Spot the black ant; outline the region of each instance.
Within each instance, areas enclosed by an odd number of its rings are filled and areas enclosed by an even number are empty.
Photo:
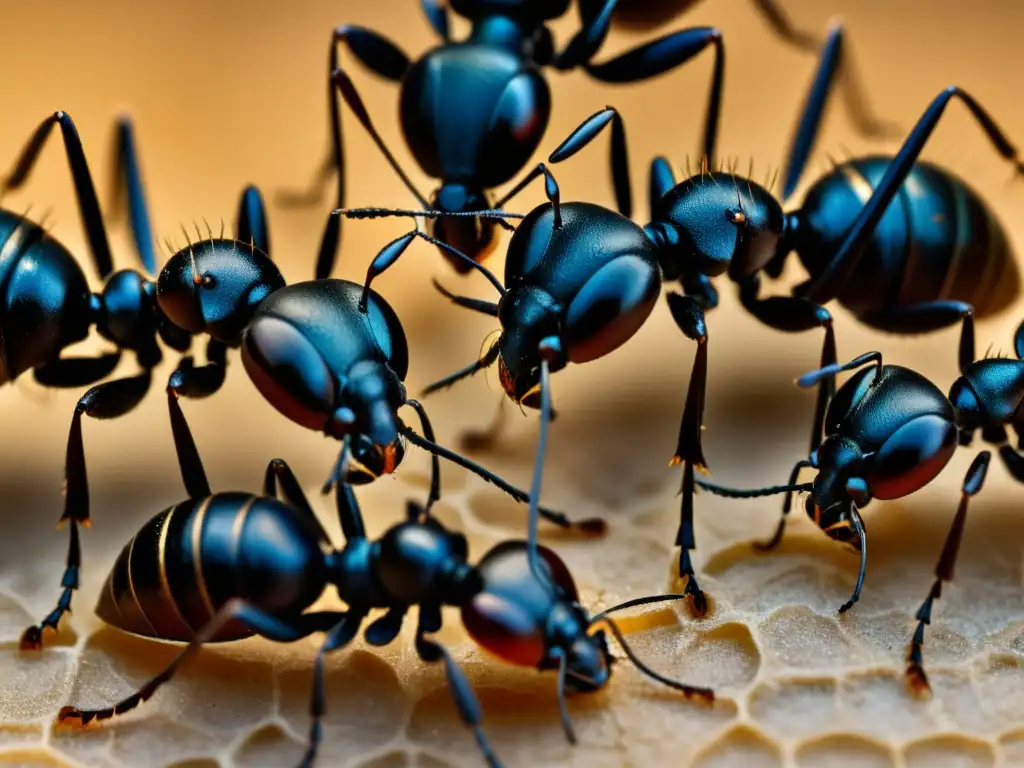
[[[1024,324],[1019,327],[1014,341],[1017,359],[991,358],[976,360],[973,335],[966,321],[962,326],[959,358],[960,376],[951,386],[948,397],[929,380],[909,368],[883,364],[881,352],[870,352],[842,365],[834,364],[802,376],[798,385],[808,388],[843,371],[859,370],[839,388],[814,428],[825,437],[819,448],[794,466],[789,486],[739,491],[701,482],[701,486],[718,495],[743,498],[786,492],[783,514],[772,540],[760,547],[775,547],[781,540],[794,491],[810,491],[804,507],[808,515],[830,538],[852,546],[860,552],[860,568],[852,596],[838,610],[844,614],[860,598],[866,571],[867,544],[866,527],[860,512],[873,498],[884,500],[902,498],[926,486],[943,470],[958,446],[969,446],[978,430],[983,441],[995,445],[1013,479],[1024,483],[1024,455],[1007,442],[1007,428],[1024,435]],[[961,500],[936,567],[936,579],[916,615],[917,625],[908,650],[907,679],[914,692],[926,693],[930,690],[922,655],[925,627],[930,624],[933,604],[941,595],[942,584],[951,580],[966,520],[969,499],[982,489],[991,457],[989,450],[979,451],[964,478]],[[819,470],[812,484],[795,484],[799,471],[807,466]]]
[[[122,550],[101,593],[96,613],[108,624],[137,635],[189,643],[170,665],[134,693],[109,708],[85,710],[65,705],[57,718],[84,724],[126,713],[153,695],[201,645],[258,635],[279,642],[293,642],[317,632],[326,634],[317,654],[310,704],[312,723],[302,766],[312,765],[321,736],[320,720],[325,709],[324,657],[354,640],[372,610],[386,611],[363,630],[368,644],[383,647],[397,638],[409,609],[418,608],[415,648],[421,661],[444,663],[448,684],[462,720],[470,727],[489,766],[501,765],[482,731],[483,714],[470,683],[448,650],[432,636],[442,628],[442,606],[459,607],[464,625],[475,641],[507,663],[558,673],[557,689],[564,730],[571,744],[576,740],[565,698],[566,692],[593,693],[608,684],[614,660],[607,643],[606,627],[640,672],[693,698],[714,702],[713,691],[676,682],[654,671],[636,657],[610,614],[625,608],[683,598],[669,593],[629,600],[592,616],[582,605],[571,574],[560,557],[536,543],[537,505],[551,402],[545,399],[530,502],[530,541],[506,541],[492,548],[474,567],[468,560],[467,542],[461,534],[448,530],[421,505],[409,501],[406,521],[391,527],[379,540],[369,540],[352,487],[342,480],[336,484],[337,509],[346,546],[334,550],[289,467],[281,459],[269,462],[262,497],[240,492],[196,495],[187,477],[198,469],[181,463],[190,498],[153,517]],[[343,611],[308,611],[330,585],[348,607]],[[349,460],[351,436],[343,438],[342,464]]]
[[[666,177],[656,172],[652,189],[661,191],[654,204],[652,221],[642,228],[621,212],[588,203],[562,203],[554,176],[544,167],[548,201],[524,217],[499,210],[477,211],[470,215],[499,219],[522,218],[507,249],[504,284],[477,264],[501,295],[498,303],[445,294],[456,304],[499,319],[503,331],[479,360],[428,387],[427,392],[439,390],[497,363],[503,389],[514,402],[535,406],[539,384],[539,344],[555,345],[559,353],[552,369],[592,360],[616,350],[640,328],[655,305],[663,279],[679,279],[686,295],[666,295],[674,320],[686,336],[698,342],[673,465],[683,464],[681,519],[676,541],[680,547],[679,574],[693,598],[691,608],[698,616],[706,612],[707,602],[696,581],[690,553],[695,546],[693,522],[694,469],[707,470],[701,440],[707,371],[707,330],[703,312],[717,304],[717,294],[709,278],[725,273],[738,284],[744,306],[761,321],[781,330],[826,329],[820,364],[827,367],[837,359],[831,313],[816,300],[830,297],[847,283],[871,247],[880,248],[888,234],[875,232],[951,99],[962,99],[1002,156],[1016,160],[1016,151],[986,111],[966,92],[955,86],[943,90],[927,108],[859,212],[817,279],[797,296],[758,298],[759,273],[814,236],[825,239],[824,230],[814,230],[815,219],[788,213],[765,187],[731,173],[701,173],[665,189]],[[550,155],[549,162],[558,163],[574,155],[608,126],[612,125],[612,170],[617,200],[630,199],[630,185],[622,119],[610,106],[587,119]],[[961,301],[908,299],[873,317],[891,330],[906,332],[940,328],[962,318],[974,338],[971,306]],[[837,61],[841,30],[834,28],[800,124],[817,124]],[[405,235],[384,248],[368,269],[367,284],[395,261],[413,237]],[[431,217],[468,215],[425,210],[343,209],[337,213],[355,218],[403,215]],[[806,158],[815,131],[799,130],[791,158]],[[820,419],[834,384],[826,377],[820,385],[815,422]],[[862,270],[869,277],[879,265],[868,260]],[[993,263],[1006,263],[1005,253],[992,251]],[[876,295],[875,287],[863,280],[856,284]],[[812,431],[812,450],[817,448],[821,436]],[[965,270],[964,288],[976,286]]]
[[[355,115],[422,208],[445,213],[463,213],[503,207],[533,179],[545,172],[542,163],[492,204],[489,191],[509,182],[520,172],[539,146],[549,121],[551,97],[542,69],[550,66],[563,71],[580,68],[597,81],[622,84],[643,81],[682,66],[710,46],[715,54],[702,148],[705,157],[715,157],[726,53],[720,29],[698,26],[669,34],[598,64],[592,61],[604,44],[617,0],[586,0],[580,3],[582,29],[558,52],[546,23],[566,14],[570,0],[455,0],[450,7],[473,24],[469,36],[460,42],[450,39],[448,12],[438,0],[422,0],[422,9],[443,43],[413,62],[395,43],[370,29],[346,24],[333,31],[329,54],[328,107],[330,114],[331,153],[322,166],[312,192],[283,195],[285,205],[316,205],[320,191],[334,173],[337,178],[336,207],[344,207],[346,198],[345,167],[340,110],[336,90],[341,91]],[[381,78],[400,85],[399,122],[407,144],[421,170],[442,184],[429,198],[419,191],[369,125],[370,118],[339,60],[338,46],[343,43],[362,65]],[[432,235],[479,262],[496,247],[495,220],[472,216],[429,220]],[[779,36],[805,48],[818,49],[818,42],[792,28],[774,0],[756,0],[756,4]],[[322,278],[331,274],[340,233],[340,221],[325,233],[326,240],[315,275]],[[849,104],[863,133],[878,134],[889,130],[866,117],[860,99],[855,97]],[[465,274],[470,267],[444,249],[440,250],[458,271]],[[628,217],[632,199],[619,197],[619,206]],[[852,74],[847,70],[846,84],[853,85]]]
[[[79,338],[93,321],[120,347],[136,350],[143,372],[98,384],[81,396],[74,411],[67,444],[63,522],[70,522],[69,548],[58,606],[39,623],[25,631],[20,642],[23,649],[39,649],[44,628],[57,626],[79,584],[80,552],[78,525],[90,525],[90,508],[82,430],[82,416],[106,420],[123,416],[141,402],[151,385],[151,370],[160,360],[159,338],[174,350],[187,351],[194,336],[209,335],[205,365],[197,366],[191,356],[184,357],[167,382],[169,415],[179,461],[192,468],[186,481],[196,497],[209,495],[206,478],[190,440],[178,397],[207,398],[218,391],[225,379],[228,348],[240,348],[245,369],[261,394],[284,415],[303,426],[339,439],[353,436],[347,481],[365,483],[394,471],[404,456],[404,439],[433,454],[430,505],[440,497],[439,456],[465,467],[523,503],[528,495],[477,464],[435,443],[424,406],[407,398],[403,381],[408,369],[408,347],[399,318],[381,296],[347,280],[315,280],[287,286],[269,254],[269,235],[262,197],[251,185],[242,193],[236,238],[203,237],[172,255],[155,281],[131,269],[113,274],[102,296],[91,295],[77,267],[60,245],[21,218],[0,254],[16,267],[31,264],[38,253],[43,280],[5,278],[15,298],[22,285],[35,287],[35,302],[13,303],[3,322],[5,372],[21,371],[27,360],[38,365],[37,379],[53,382],[62,370],[64,386],[89,383],[112,370],[119,354],[84,360],[31,357],[12,342],[27,336],[30,350],[42,348],[32,334],[43,306],[57,306],[62,296],[69,308],[55,314],[37,338]],[[7,185],[10,189],[24,182],[53,124],[61,124],[69,157],[94,250],[107,239],[75,127],[66,113],[57,113],[42,124],[27,145]],[[147,264],[152,262],[152,239],[130,119],[119,121],[118,177],[127,196],[133,236]],[[604,530],[603,520],[570,521],[563,513],[542,509],[542,516],[560,526],[597,534]],[[396,415],[407,404],[418,413],[424,435],[417,434]]]

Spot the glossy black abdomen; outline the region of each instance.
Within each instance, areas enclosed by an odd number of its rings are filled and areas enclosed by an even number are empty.
[[[316,520],[275,499],[243,493],[223,493],[178,504],[150,519],[122,550],[102,590],[96,612],[105,622],[125,631],[152,638],[189,641],[230,598],[242,598],[273,614],[289,616],[298,614],[316,600],[326,584],[326,568],[322,552],[328,539]],[[213,641],[237,640],[253,634],[240,624],[228,624]]]
[[[56,358],[62,349],[86,338],[92,317],[91,294],[85,276],[72,254],[36,224],[8,211],[0,209],[0,383],[11,381],[24,372]]]
[[[883,217],[854,277],[839,295],[839,301],[864,321],[866,315],[925,301],[958,300],[972,304],[979,316],[999,311],[1009,305],[1019,293],[1019,275],[1003,229],[979,196],[961,179],[933,164],[920,162],[915,165]],[[891,158],[869,157],[843,163],[811,187],[801,210],[797,250],[804,265],[812,277],[818,276],[838,249],[848,229],[882,177]],[[875,316],[870,323],[885,331],[884,315]]]
[[[426,54],[409,70],[403,82],[400,100],[400,118],[406,140],[420,167],[434,178],[463,183],[472,188],[491,188],[507,182],[520,171],[536,149],[546,129],[550,114],[550,91],[539,70],[511,51],[496,46],[456,43],[439,47]]]

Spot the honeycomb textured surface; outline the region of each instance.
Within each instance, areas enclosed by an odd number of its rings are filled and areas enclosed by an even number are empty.
[[[683,609],[651,610],[625,622],[636,653],[659,672],[717,689],[714,707],[688,702],[621,663],[605,691],[569,701],[581,744],[570,748],[561,733],[553,676],[502,665],[474,649],[451,611],[442,634],[481,697],[488,737],[507,766],[1008,766],[1024,765],[1024,529],[1019,488],[994,464],[985,490],[973,501],[954,582],[944,589],[924,651],[935,695],[925,701],[909,695],[902,676],[905,650],[973,454],[965,448],[934,483],[913,497],[868,507],[869,563],[864,598],[846,617],[835,613],[852,588],[858,560],[794,513],[782,546],[772,554],[754,553],[751,543],[772,533],[780,500],[741,502],[698,495],[696,565],[714,609],[700,621]],[[67,535],[52,529],[59,512],[64,443],[77,392],[51,392],[22,380],[1,392],[0,494],[0,766],[278,766],[294,764],[304,751],[315,640],[281,646],[257,639],[206,649],[150,700],[125,717],[80,731],[52,725],[61,705],[106,706],[166,666],[178,649],[105,629],[91,611],[119,548],[149,517],[182,498],[160,385],[174,364],[168,356],[147,401],[123,420],[85,423],[94,526],[83,532],[84,574],[72,617],[39,655],[18,651],[18,636],[56,600]],[[305,182],[324,149],[323,56],[329,30],[343,21],[380,28],[412,54],[433,43],[412,0],[307,2],[300,12],[272,2],[152,4],[133,8],[108,0],[88,5],[57,1],[53,14],[11,7],[8,28],[23,30],[0,50],[3,71],[12,73],[1,145],[13,153],[42,117],[59,107],[74,115],[102,191],[110,184],[110,121],[124,107],[135,116],[157,232],[180,242],[179,224],[231,218],[240,186],[251,181],[269,191]],[[612,527],[604,540],[577,540],[545,530],[545,542],[561,552],[592,609],[674,587],[678,471],[668,467],[692,353],[661,304],[638,335],[613,356],[558,374],[544,501],[577,517],[604,516]],[[956,81],[993,109],[1011,136],[1024,137],[1016,17],[1024,12],[998,3],[792,1],[785,10],[812,31],[843,13],[872,109],[906,129],[938,88]],[[780,483],[805,451],[814,398],[791,383],[817,361],[819,336],[773,334],[744,314],[723,280],[721,306],[709,318],[711,344],[705,449],[716,481],[743,487]],[[329,659],[321,765],[437,768],[483,764],[449,697],[442,672],[417,660],[409,628],[391,647],[370,650],[361,640]],[[777,44],[743,0],[705,0],[671,23],[722,26],[731,53],[721,133],[724,152],[755,157],[757,175],[779,162],[814,61]],[[336,543],[341,541],[331,502],[316,491],[334,459],[337,444],[285,422],[256,393],[233,354],[226,386],[214,399],[183,403],[215,490],[258,490],[267,460],[280,455],[294,467]],[[709,65],[698,63],[642,87],[604,88],[576,73],[551,77],[555,108],[544,148],[553,147],[583,117],[610,102],[627,117],[634,184],[641,191],[649,156],[666,152],[679,166],[696,145]],[[493,323],[444,306],[428,287],[430,274],[486,298],[487,285],[454,277],[430,248],[414,246],[406,260],[377,284],[402,317],[411,345],[410,392],[472,359]],[[1017,244],[1024,242],[1020,195],[966,116],[954,108],[925,155],[971,180]],[[523,510],[474,477],[446,466],[439,516],[467,533],[472,558],[523,530]],[[870,332],[835,307],[841,358],[879,347],[890,361],[916,366],[945,389],[955,377],[956,331],[905,340]],[[55,211],[53,231],[77,253],[86,253],[61,151],[51,147],[26,192],[4,198],[5,207]],[[405,205],[409,198],[348,114],[349,203]],[[327,200],[317,212],[270,209],[275,256],[290,282],[309,278]],[[412,449],[396,476],[357,491],[372,535],[400,518],[406,497],[426,494],[428,461]],[[500,388],[480,378],[427,401],[442,443],[491,419]],[[474,457],[521,486],[529,483],[537,420],[506,406],[507,432],[497,448]],[[337,274],[357,280],[378,248],[408,227],[407,221],[347,223]],[[602,148],[559,171],[563,197],[610,203]],[[843,108],[835,108],[827,122],[812,172],[823,169],[825,153],[889,151],[897,144],[857,137]],[[395,90],[352,67],[369,108],[402,162],[409,162],[394,116]],[[979,323],[979,347],[1010,348],[1019,311]],[[130,265],[123,222],[114,221],[111,234],[119,266]],[[623,50],[649,33],[630,29],[613,34],[608,50]],[[524,211],[541,200],[535,189],[515,202]],[[803,279],[794,259],[783,284]],[[415,183],[426,189],[431,181],[410,166]]]

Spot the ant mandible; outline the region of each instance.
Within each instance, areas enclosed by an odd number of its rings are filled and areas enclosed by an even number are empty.
[[[110,708],[85,710],[65,705],[57,719],[84,725],[125,713],[151,697],[202,645],[258,635],[277,642],[293,642],[320,631],[326,635],[316,656],[310,704],[311,722],[308,747],[299,765],[312,765],[322,735],[320,721],[325,710],[325,657],[355,640],[372,610],[386,611],[364,628],[364,638],[373,646],[385,646],[397,638],[409,609],[418,608],[415,648],[422,661],[442,664],[461,720],[472,730],[484,758],[492,768],[501,766],[482,729],[483,712],[468,679],[436,635],[442,626],[442,606],[456,606],[472,639],[506,663],[557,673],[557,693],[565,734],[572,744],[577,743],[566,701],[566,691],[588,693],[602,689],[610,680],[614,660],[607,641],[606,627],[640,672],[693,698],[713,703],[714,691],[674,681],[649,668],[633,652],[611,614],[622,609],[683,598],[675,593],[634,598],[592,615],[581,604],[571,572],[554,552],[536,544],[536,527],[550,400],[545,397],[530,503],[530,540],[500,542],[475,565],[469,563],[466,538],[447,529],[422,506],[409,501],[407,520],[391,527],[376,541],[368,538],[352,487],[342,480],[336,484],[337,511],[346,544],[334,550],[290,469],[279,459],[268,464],[262,497],[240,492],[196,495],[186,482],[189,499],[155,516],[125,545],[104,586],[95,612],[107,624],[141,636],[189,643],[170,665],[135,692]],[[346,611],[308,611],[329,585],[336,588]],[[345,436],[341,462],[348,462],[350,436]],[[239,578],[240,573],[259,574],[259,578]],[[192,470],[182,463],[183,478]]]
[[[734,498],[748,498],[786,492],[783,514],[769,546],[781,542],[794,491],[809,491],[804,507],[808,515],[830,538],[854,547],[860,554],[860,567],[852,595],[838,610],[843,614],[859,600],[867,570],[867,533],[860,511],[873,499],[888,500],[908,496],[930,483],[946,466],[958,446],[969,446],[980,429],[981,440],[994,446],[1013,479],[1024,483],[1024,455],[1007,442],[1007,428],[1024,435],[1024,323],[1018,329],[1014,340],[1017,360],[1002,358],[975,359],[974,338],[966,322],[961,329],[959,364],[961,374],[945,396],[931,381],[911,369],[883,363],[881,352],[870,352],[842,365],[836,363],[800,377],[800,387],[812,386],[843,371],[858,370],[836,393],[815,428],[824,434],[824,441],[808,458],[797,463],[787,486],[739,491],[700,481],[701,486],[716,494]],[[917,625],[908,648],[906,675],[911,689],[925,695],[931,689],[924,669],[923,650],[925,627],[930,624],[934,601],[941,597],[942,583],[951,581],[965,525],[969,499],[982,489],[992,454],[984,449],[975,456],[963,482],[960,502],[936,567],[934,584],[916,614]],[[798,471],[806,466],[819,470],[812,484],[795,484]]]
[[[432,454],[430,504],[440,497],[439,456],[459,464],[523,503],[528,495],[475,463],[437,444],[425,408],[407,397],[403,381],[408,369],[408,347],[399,318],[382,297],[346,280],[316,280],[287,286],[269,255],[269,236],[262,198],[254,186],[242,192],[236,239],[210,236],[173,254],[155,281],[131,269],[114,274],[102,296],[91,298],[83,278],[78,281],[92,318],[117,345],[138,351],[142,373],[97,384],[82,396],[75,407],[67,442],[63,522],[70,524],[68,553],[57,606],[38,624],[28,628],[20,639],[23,650],[40,649],[44,628],[55,629],[70,606],[80,575],[79,525],[90,525],[90,506],[82,428],[83,417],[110,419],[125,415],[141,401],[151,385],[151,369],[161,360],[157,336],[173,349],[186,352],[194,336],[209,335],[205,365],[197,366],[190,355],[183,358],[167,382],[169,416],[178,459],[187,470],[186,484],[198,498],[209,487],[178,399],[209,397],[219,390],[225,379],[228,348],[240,348],[245,369],[261,394],[281,413],[301,425],[339,439],[351,434],[353,459],[348,469],[348,481],[365,483],[396,470],[404,455],[403,438]],[[94,215],[85,217],[94,242],[106,243],[106,233],[74,128],[66,113],[58,113],[40,126],[26,147],[7,186],[15,187],[26,179],[54,122],[62,125],[76,183]],[[131,123],[126,117],[119,122],[118,179],[127,197],[133,236],[141,253],[152,255],[151,233]],[[80,275],[68,253],[31,224],[35,239],[9,251],[16,266],[40,249],[56,266],[44,275]],[[591,534],[603,532],[603,520],[570,521],[564,514],[546,509],[540,514],[557,525]],[[111,372],[108,354],[95,361],[58,361],[59,366],[69,365],[76,382],[89,383],[85,371]],[[5,355],[21,363],[10,343],[24,318],[15,312],[5,317]],[[401,421],[396,411],[405,404],[417,411],[424,433],[419,435]],[[34,284],[43,299],[62,285],[57,279]],[[73,303],[66,326],[75,334]],[[59,312],[50,328],[62,329]],[[7,239],[16,247],[20,236]]]

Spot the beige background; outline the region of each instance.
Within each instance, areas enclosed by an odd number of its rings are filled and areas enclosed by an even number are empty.
[[[492,663],[461,642],[455,615],[448,631],[482,696],[494,745],[510,765],[838,764],[1024,765],[1021,563],[1024,540],[1018,493],[998,466],[972,510],[956,584],[947,590],[928,649],[937,695],[930,703],[912,702],[897,676],[913,610],[925,593],[970,455],[964,450],[937,482],[904,503],[871,506],[871,567],[863,602],[840,623],[833,612],[851,586],[856,562],[799,519],[777,557],[754,557],[743,542],[772,531],[777,503],[740,504],[699,497],[697,562],[719,607],[703,624],[670,613],[638,646],[662,670],[718,686],[722,699],[713,711],[682,703],[621,667],[607,694],[572,702],[583,746],[569,750],[558,727],[552,680]],[[118,698],[166,662],[173,650],[101,630],[90,611],[113,555],[146,518],[182,497],[160,385],[172,369],[170,356],[147,403],[119,422],[88,422],[85,431],[95,525],[84,537],[86,575],[71,628],[38,660],[17,654],[16,635],[55,600],[66,537],[56,533],[66,430],[78,392],[46,392],[26,379],[2,393],[0,490],[0,765],[170,765],[280,765],[294,760],[304,739],[311,643],[284,649],[255,641],[211,651],[135,715],[86,735],[49,730],[52,716],[63,703],[100,705]],[[412,0],[271,2],[75,3],[53,0],[44,9],[7,1],[0,69],[6,75],[0,145],[10,158],[46,113],[63,108],[75,117],[101,189],[109,188],[111,119],[125,108],[135,117],[156,232],[181,245],[180,224],[233,218],[238,190],[250,180],[267,191],[305,184],[325,148],[324,70],[329,29],[355,22],[388,32],[413,57],[433,42]],[[562,417],[554,429],[545,498],[577,516],[606,515],[615,534],[606,543],[557,541],[593,605],[667,587],[675,526],[677,473],[667,469],[692,352],[660,306],[642,331],[617,354],[555,378],[555,398]],[[784,4],[796,24],[817,32],[839,14],[847,21],[851,50],[877,114],[908,128],[939,88],[957,82],[992,109],[1012,137],[1024,137],[1019,12],[1007,2],[941,3],[930,0],[791,0]],[[726,283],[721,308],[712,315],[706,451],[717,480],[741,485],[780,482],[804,448],[814,398],[791,385],[817,359],[819,336],[773,334],[742,313]],[[456,721],[438,669],[423,669],[401,644],[386,651],[342,653],[332,666],[324,765],[477,765],[480,761]],[[755,159],[756,176],[779,163],[814,60],[777,44],[744,0],[705,0],[675,23],[720,25],[729,51],[721,143],[723,154]],[[335,445],[284,420],[258,396],[233,355],[227,385],[215,399],[184,404],[214,487],[256,489],[268,458],[286,457],[312,492],[335,457]],[[594,109],[613,103],[626,117],[640,212],[649,156],[665,152],[680,166],[696,151],[710,65],[706,60],[640,87],[601,87],[579,74],[549,75],[556,102],[545,152]],[[493,322],[445,308],[428,285],[431,274],[486,297],[481,280],[458,281],[434,251],[419,244],[378,286],[402,316],[412,345],[411,390],[472,359]],[[1022,193],[957,104],[925,154],[972,181],[1020,244]],[[945,389],[955,376],[955,331],[908,341],[869,333],[836,309],[841,357],[879,346],[892,360],[919,366]],[[15,210],[52,211],[53,232],[78,253],[84,246],[62,150],[52,145],[27,190],[2,201]],[[451,470],[448,521],[470,528],[473,553],[521,530],[518,509]],[[350,204],[406,205],[410,199],[356,124],[346,116]],[[323,215],[271,209],[274,254],[290,282],[310,278]],[[499,388],[480,379],[429,402],[443,442],[490,418]],[[421,493],[426,457],[412,451],[398,476],[359,493],[376,531],[398,518],[405,493]],[[338,275],[359,280],[370,258],[406,222],[357,222],[346,225]],[[353,68],[354,77],[383,132],[421,189],[430,184],[411,163],[394,121],[396,90]],[[611,204],[602,148],[558,168],[563,196]],[[506,442],[483,461],[516,482],[527,483],[536,421],[515,416]],[[858,139],[841,107],[831,110],[813,167],[824,169],[827,156],[895,149],[896,143]],[[978,347],[1010,350],[1017,314],[981,323]],[[111,227],[118,266],[132,264],[121,223]],[[606,50],[621,51],[646,33],[622,32]],[[521,211],[540,201],[535,189],[515,202]],[[573,17],[556,27],[562,41],[573,30]],[[335,535],[328,502],[319,503]],[[786,282],[801,279],[794,263]]]

